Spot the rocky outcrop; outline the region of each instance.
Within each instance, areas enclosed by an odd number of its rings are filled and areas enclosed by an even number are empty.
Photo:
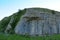
[[[38,9],[31,8],[27,9],[25,14],[23,15],[18,23],[15,28],[15,32],[16,34],[20,34],[25,35],[25,34],[32,35],[40,35],[38,36],[44,35],[48,35],[46,34],[50,35],[55,34],[60,34],[60,12],[55,11],[51,10],[39,9]]]
[[[10,22],[8,24],[6,30],[5,28],[5,33],[9,33],[12,28],[12,25],[10,24],[12,24],[14,20],[14,16],[12,16]]]

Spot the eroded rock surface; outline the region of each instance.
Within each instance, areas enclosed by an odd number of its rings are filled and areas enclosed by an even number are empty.
[[[32,8],[31,9],[27,9],[26,13],[23,15],[18,23],[15,28],[15,32],[16,34],[20,34],[25,35],[25,34],[32,35],[40,35],[38,36],[44,35],[48,35],[46,34],[50,35],[55,34],[59,34],[60,32],[60,13],[56,11],[48,10],[42,11],[44,10],[36,10]]]

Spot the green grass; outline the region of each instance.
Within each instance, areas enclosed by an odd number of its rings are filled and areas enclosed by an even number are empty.
[[[60,40],[60,34],[58,35],[47,36],[43,37],[45,36],[41,37],[37,36],[34,37],[30,36],[26,36],[13,34],[7,34],[9,35],[5,34],[0,34],[0,40]]]

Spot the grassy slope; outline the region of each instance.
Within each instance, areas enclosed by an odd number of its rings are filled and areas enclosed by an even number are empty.
[[[60,40],[60,33],[59,35],[55,35],[43,37],[39,37],[39,36],[34,37],[24,36],[13,34],[12,35],[0,34],[0,40]]]

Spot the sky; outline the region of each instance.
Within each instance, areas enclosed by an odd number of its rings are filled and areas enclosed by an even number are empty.
[[[4,18],[5,17],[9,16],[16,12],[20,9],[28,8],[35,7],[46,8],[58,11],[60,11],[60,0],[0,0],[0,20]]]

